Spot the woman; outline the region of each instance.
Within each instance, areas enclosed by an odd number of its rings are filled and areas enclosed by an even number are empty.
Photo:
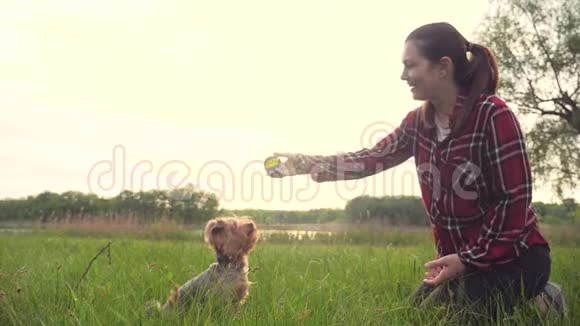
[[[423,202],[433,230],[438,258],[425,264],[429,271],[414,296],[414,302],[419,305],[437,302],[462,304],[478,302],[489,308],[494,305],[494,294],[500,293],[509,310],[523,295],[527,300],[538,296],[546,286],[550,273],[550,250],[537,225],[536,215],[531,205],[532,195],[532,178],[523,136],[517,119],[502,99],[494,95],[498,86],[498,69],[494,55],[487,47],[468,42],[454,27],[446,23],[435,23],[419,27],[406,38],[403,56],[404,68],[401,79],[408,82],[414,99],[425,101],[423,105],[409,113],[399,127],[372,148],[334,156],[313,156],[277,153],[288,158],[271,176],[278,177],[300,174],[309,174],[318,182],[363,178],[395,166],[413,157],[417,166]],[[563,301],[558,288],[550,284],[546,291]],[[448,295],[459,291],[462,295]]]

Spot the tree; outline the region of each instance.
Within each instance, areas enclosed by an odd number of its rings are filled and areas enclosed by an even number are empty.
[[[580,179],[580,0],[492,0],[490,13],[483,22],[479,34],[480,42],[490,47],[497,56],[500,69],[500,95],[513,104],[521,114],[536,117],[536,124],[528,132],[530,162],[536,175],[540,180],[549,182],[562,199],[564,190],[576,188]]]

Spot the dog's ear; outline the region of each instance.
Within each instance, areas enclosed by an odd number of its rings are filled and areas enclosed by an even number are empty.
[[[211,229],[211,233],[214,237],[215,236],[225,231],[224,225],[218,225],[220,224],[216,225]]]
[[[254,222],[253,221],[249,221],[245,223],[241,226],[241,227],[245,234],[249,236],[250,235],[256,230],[256,226]]]
[[[225,232],[225,226],[223,222],[223,221],[214,219],[207,222],[204,233],[205,241],[209,243],[211,243],[210,239],[217,239],[221,234]]]

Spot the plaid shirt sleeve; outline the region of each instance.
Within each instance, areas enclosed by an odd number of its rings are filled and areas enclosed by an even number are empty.
[[[505,104],[491,111],[488,125],[485,132],[488,144],[484,147],[484,155],[489,163],[489,171],[482,171],[490,182],[492,198],[485,215],[480,236],[474,245],[465,245],[459,251],[459,256],[464,263],[471,264],[482,270],[488,270],[492,264],[501,264],[509,262],[518,255],[518,244],[528,223],[533,223],[535,219],[527,217],[532,198],[532,178],[524,141],[520,126],[513,112]]]
[[[302,155],[300,158],[301,163],[297,165],[297,171],[302,174],[309,173],[316,182],[320,182],[357,179],[375,174],[395,166],[405,161],[412,156],[413,136],[416,132],[416,110],[410,112],[398,127],[371,148],[365,148],[355,152],[351,152],[328,156],[312,156]]]

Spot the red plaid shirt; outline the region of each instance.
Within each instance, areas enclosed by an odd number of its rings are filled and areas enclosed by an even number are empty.
[[[395,166],[413,157],[415,161],[424,205],[432,227],[438,256],[442,256],[457,253],[463,262],[487,271],[491,265],[508,263],[521,254],[521,250],[535,244],[547,244],[538,229],[536,215],[532,207],[532,179],[524,139],[517,119],[502,99],[495,96],[480,96],[460,133],[438,142],[434,124],[426,125],[421,118],[421,108],[411,111],[397,128],[372,148],[333,156],[301,156],[302,162],[298,167],[299,172],[310,173],[317,182],[353,179],[369,176]],[[457,100],[453,118],[457,115],[465,98],[460,96]]]

